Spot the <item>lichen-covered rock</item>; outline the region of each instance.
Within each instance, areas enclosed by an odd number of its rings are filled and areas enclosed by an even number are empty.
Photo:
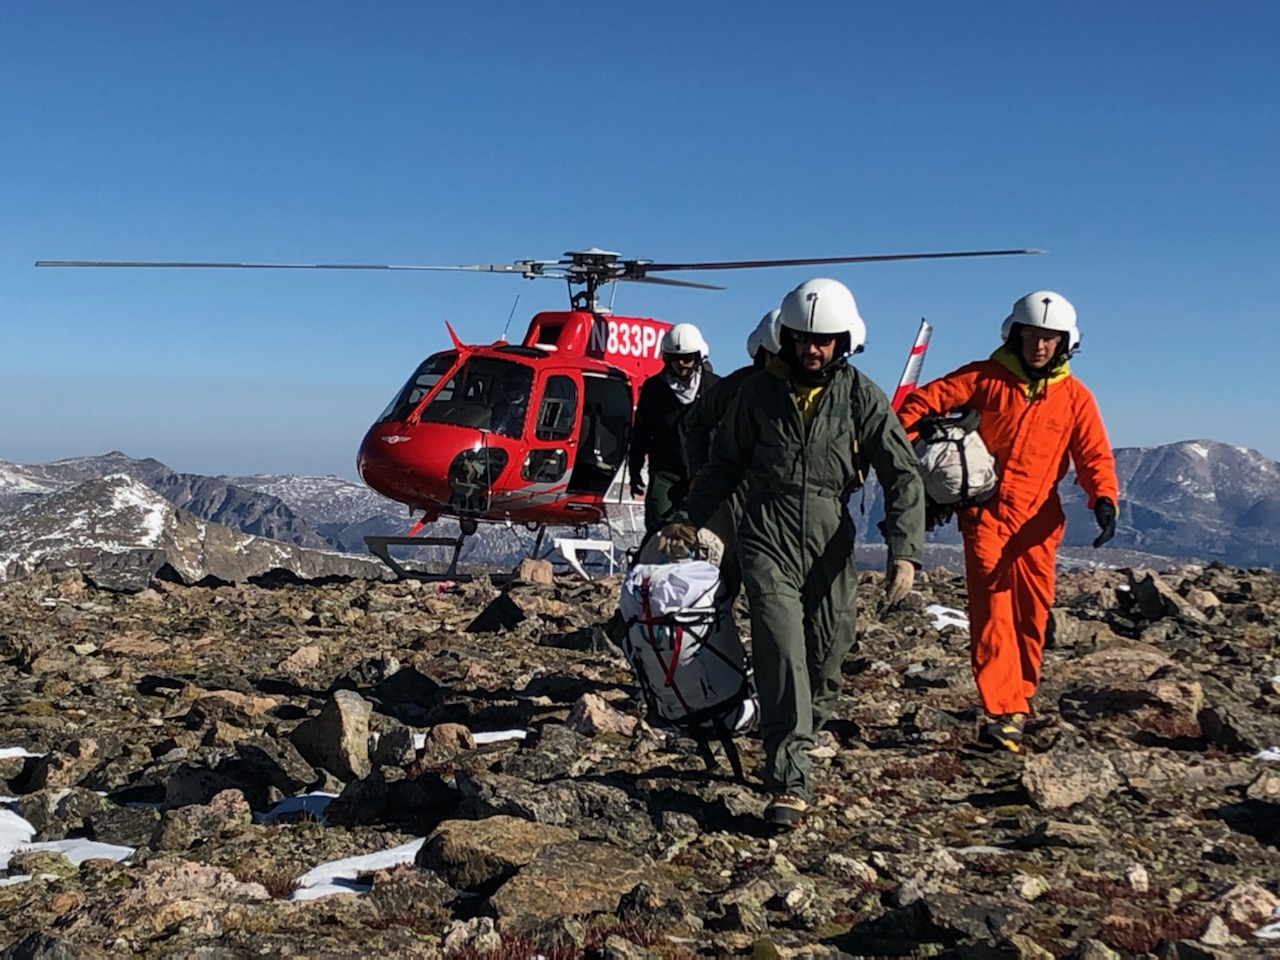
[[[314,765],[322,767],[344,781],[358,780],[370,773],[369,740],[372,705],[357,693],[349,690],[337,690],[323,707],[318,716],[300,723],[291,734],[291,739],[301,755]]]
[[[464,889],[478,886],[512,873],[532,860],[543,847],[577,839],[577,832],[566,828],[504,815],[497,815],[478,821],[447,821],[436,828],[420,849],[416,858],[417,864],[438,874],[451,885]]]
[[[150,846],[157,851],[184,851],[196,844],[237,834],[252,823],[252,812],[243,794],[237,790],[225,790],[213,796],[207,804],[192,804],[169,810],[163,814],[151,837]]]
[[[87,818],[103,812],[109,806],[108,802],[92,791],[77,787],[45,788],[19,797],[16,805],[18,814],[35,828],[35,839],[42,841],[62,839],[70,833],[82,830]]]
[[[622,897],[641,884],[662,884],[662,878],[653,865],[611,844],[587,841],[569,841],[541,848],[521,870],[489,898],[500,931],[536,931],[552,920],[567,917],[583,917],[598,913],[615,914]]]
[[[40,850],[20,850],[10,855],[7,869],[10,876],[27,875],[61,877],[70,877],[75,875],[77,868],[62,851]]]
[[[640,722],[638,718],[624,714],[614,708],[600,696],[595,694],[585,694],[574,703],[566,722],[568,726],[576,732],[588,737],[603,734],[611,734],[629,737],[635,732]]]
[[[538,784],[496,774],[467,774],[457,777],[464,814],[479,819],[498,814],[507,814],[541,823],[574,828],[582,837],[620,842],[641,842],[653,836],[656,831],[646,810],[621,788],[598,783],[573,780],[561,780]]]
[[[1110,759],[1077,737],[1064,737],[1049,752],[1027,756],[1022,776],[1022,782],[1036,807],[1042,810],[1066,809],[1091,799],[1104,798],[1120,786],[1120,780]]]

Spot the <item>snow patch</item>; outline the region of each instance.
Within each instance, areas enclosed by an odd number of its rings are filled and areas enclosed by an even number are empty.
[[[296,879],[300,887],[290,896],[290,900],[311,900],[335,894],[365,893],[370,889],[370,885],[358,882],[359,875],[404,864],[412,864],[425,838],[420,838],[406,844],[386,850],[342,859],[319,865]]]
[[[53,841],[31,842],[36,832],[34,827],[9,806],[17,801],[5,798],[4,805],[0,807],[0,870],[7,869],[13,854],[30,851],[54,851],[63,853],[72,863],[78,866],[88,858],[109,858],[118,862],[128,858],[135,852],[134,848],[83,839],[68,839]],[[31,879],[30,875],[19,875],[0,880],[0,885],[10,885]]]
[[[1280,940],[1280,921],[1274,921],[1254,931],[1252,936],[1263,939]],[[1280,916],[1280,910],[1277,910],[1272,916]]]
[[[254,818],[261,823],[270,824],[285,816],[299,814],[311,817],[321,822],[325,822],[324,814],[329,804],[338,794],[322,792],[313,792],[283,799],[268,811]]]
[[[931,616],[935,629],[940,630],[948,626],[956,626],[965,629],[969,629],[969,621],[967,615],[962,611],[936,604],[926,606],[926,613]]]
[[[1266,761],[1280,761],[1280,747],[1272,747],[1265,749],[1254,755],[1251,759]]]
[[[1190,452],[1198,455],[1203,458],[1208,459],[1210,450],[1201,444],[1195,442],[1186,444],[1186,449]]]
[[[112,487],[112,507],[121,511],[132,509],[140,511],[142,515],[138,546],[153,547],[157,545],[163,532],[168,503],[141,484],[124,474],[113,474],[103,479],[110,481],[123,480],[127,482]]]
[[[0,492],[7,494],[36,494],[43,495],[51,492],[57,488],[47,484],[40,484],[11,465],[7,463],[0,466]]]
[[[38,758],[46,755],[42,753],[34,753],[29,751],[22,747],[4,747],[0,749],[0,759],[21,758]]]
[[[0,808],[0,869],[6,868],[13,853],[21,846],[27,843],[34,837],[35,829],[31,824],[7,806]]]

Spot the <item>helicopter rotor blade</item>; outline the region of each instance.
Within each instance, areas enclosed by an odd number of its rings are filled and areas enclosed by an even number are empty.
[[[631,262],[627,266],[641,276],[658,271],[713,270],[744,269],[774,267],[900,261],[1033,254],[1045,252],[1039,249],[1008,249],[1004,250],[992,250],[856,256],[740,261],[680,263]]]
[[[143,268],[204,268],[358,270],[417,271],[450,271],[508,273],[530,276],[539,274],[546,261],[530,261],[507,264],[441,266],[431,265],[357,264],[246,263],[228,262],[155,261],[42,260],[35,263],[36,267],[102,267]]]
[[[721,286],[687,281],[677,280],[661,277],[637,276],[622,276],[617,279],[623,281],[663,285],[710,290],[722,290],[727,289]]]

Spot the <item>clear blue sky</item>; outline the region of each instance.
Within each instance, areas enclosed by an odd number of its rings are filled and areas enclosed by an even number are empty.
[[[1280,456],[1280,396],[1277,392],[1280,122],[1280,4],[1267,0],[1233,3],[571,3],[103,2],[0,3],[0,459],[30,462],[120,449],[201,473],[289,472],[352,475],[358,438],[423,356],[446,345],[445,318],[475,342],[495,339],[519,295],[513,337],[533,311],[565,304],[562,283],[459,274],[34,269],[35,259],[152,259],[456,264],[548,257],[591,245],[658,260],[742,259],[1027,246],[1050,250],[1040,257],[828,269],[854,289],[871,332],[860,366],[891,391],[920,316],[937,327],[925,374],[935,376],[991,350],[1012,300],[1036,288],[1057,289],[1077,304],[1084,340],[1074,370],[1096,392],[1116,447],[1210,437]],[[783,269],[702,276],[730,288],[720,293],[627,286],[617,291],[616,311],[700,324],[722,372],[745,361],[743,338],[759,316],[814,269]]]

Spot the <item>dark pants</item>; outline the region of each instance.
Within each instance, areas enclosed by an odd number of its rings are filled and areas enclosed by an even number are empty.
[[[673,473],[663,472],[651,472],[645,499],[645,518],[646,536],[651,535],[667,524],[683,502],[689,491],[688,479]]]

